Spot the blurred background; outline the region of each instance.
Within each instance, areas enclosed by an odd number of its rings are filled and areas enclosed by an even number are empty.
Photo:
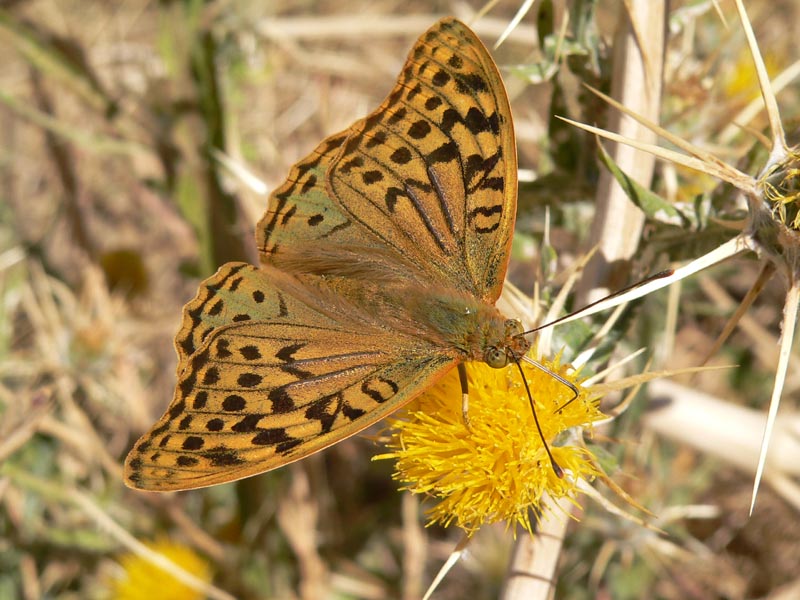
[[[133,560],[146,552],[134,542],[144,542],[235,598],[419,598],[462,534],[424,524],[424,506],[398,492],[389,462],[370,462],[378,447],[370,438],[353,438],[293,466],[233,484],[173,495],[134,492],[122,484],[121,464],[132,443],[160,416],[172,397],[176,359],[172,344],[184,303],[194,296],[199,281],[227,260],[257,261],[252,230],[268,199],[245,185],[217,160],[220,152],[247,166],[271,191],[319,141],[370,112],[387,95],[413,41],[440,17],[453,14],[469,23],[490,48],[522,6],[517,1],[482,2],[170,1],[0,1],[0,480],[0,598],[195,598],[162,579],[150,593],[148,574]],[[606,433],[609,468],[616,481],[655,515],[672,514],[660,536],[583,501],[586,512],[570,526],[557,571],[559,598],[779,598],[800,575],[798,506],[764,486],[753,518],[747,518],[753,476],[685,445],[669,442],[642,425],[644,397]],[[595,139],[553,118],[556,114],[604,126],[610,110],[580,84],[608,91],[615,75],[612,40],[624,17],[621,1],[537,2],[494,54],[511,96],[522,176],[511,280],[529,295],[538,281],[546,299],[563,284],[560,274],[587,250],[600,167]],[[720,2],[727,27],[710,1],[671,2],[667,25],[661,124],[750,174],[758,172],[763,116],[729,133],[732,117],[759,94],[749,54],[731,2]],[[659,369],[697,365],[759,273],[756,257],[747,254],[683,283],[677,320],[666,322],[667,293],[649,298],[616,333],[627,349],[646,348]],[[732,190],[708,177],[658,164],[652,189],[696,218],[678,222],[648,217],[631,271],[636,275],[700,255],[737,233],[729,226],[746,215]],[[699,376],[694,387],[726,402],[763,412],[772,389],[785,284],[775,276],[712,364],[737,366]],[[436,598],[496,598],[501,592],[513,538],[503,527],[485,527],[437,592]],[[800,59],[795,23],[800,23],[800,2],[751,0],[746,6],[771,75]],[[796,131],[799,88],[794,82],[778,96],[788,134]],[[800,395],[799,375],[790,368],[783,407],[793,409]]]

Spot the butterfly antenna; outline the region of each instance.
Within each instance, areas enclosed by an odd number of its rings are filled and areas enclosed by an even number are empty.
[[[524,331],[522,335],[527,335],[568,320],[573,320],[596,307],[646,284],[656,280],[668,277],[674,274],[674,269],[668,269],[647,277],[633,284],[627,286],[605,297],[591,303],[578,310],[554,320],[529,330]]]
[[[544,436],[543,432],[538,419],[533,398],[519,360],[514,360],[515,363],[520,373],[529,401],[531,407],[534,420],[538,433],[551,463],[552,468],[558,478],[563,478],[564,474],[563,470],[557,463]]]
[[[574,384],[565,378],[535,360],[523,355],[522,360],[544,372],[566,387],[570,389],[572,393],[572,397],[563,404],[557,408],[554,412],[559,413],[570,404],[578,398],[580,392]]]
[[[573,395],[570,399],[557,409],[555,412],[559,412],[562,410],[572,402],[579,396],[579,389],[571,382],[557,373],[546,367],[546,366],[523,354],[522,360],[547,374],[571,390]]]

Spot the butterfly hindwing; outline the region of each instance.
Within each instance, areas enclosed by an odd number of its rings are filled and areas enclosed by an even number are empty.
[[[293,166],[286,181],[271,194],[266,210],[256,227],[257,245],[262,263],[271,263],[284,249],[314,242],[336,245],[353,245],[364,242],[358,237],[361,233],[331,198],[326,188],[326,174],[331,161],[338,153],[347,135],[346,131],[331,136],[321,142],[311,154]]]
[[[285,291],[274,285],[281,277],[242,263],[228,263],[202,285],[199,294],[184,310],[184,327],[214,309],[217,321],[182,338],[196,345],[189,354],[181,354],[174,400],[153,429],[139,440],[126,461],[126,481],[135,488],[163,491],[195,488],[227,482],[275,468],[308,455],[357,432],[389,414],[451,368],[455,361],[423,341],[394,333],[388,340],[386,331],[370,323],[328,316],[301,301],[303,286],[294,287],[289,279]],[[253,296],[262,301],[245,313],[239,312],[243,306],[253,306]]]

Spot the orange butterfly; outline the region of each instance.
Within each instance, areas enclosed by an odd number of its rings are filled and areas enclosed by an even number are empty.
[[[309,455],[358,432],[395,411],[464,361],[483,361],[498,368],[518,359],[530,348],[518,321],[504,318],[493,305],[502,291],[516,212],[516,153],[509,102],[496,66],[475,33],[451,17],[438,22],[415,43],[392,92],[374,113],[326,140],[292,169],[286,182],[271,195],[269,207],[256,229],[261,266],[230,262],[201,284],[197,297],[187,304],[175,343],[179,358],[175,396],[164,416],[135,444],[125,463],[125,481],[131,487],[159,491],[189,489],[232,481],[273,469]]]

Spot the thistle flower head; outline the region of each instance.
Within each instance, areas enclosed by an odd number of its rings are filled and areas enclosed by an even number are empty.
[[[777,163],[768,167],[760,179],[761,186],[765,200],[771,210],[773,218],[795,232],[800,232],[800,149],[793,148]]]
[[[584,428],[604,418],[597,405],[597,395],[582,387],[573,370],[557,360],[542,362],[544,367],[572,383],[580,391],[576,399],[569,387],[541,369],[522,362],[522,370],[534,400],[536,412],[545,439],[565,476],[560,478],[551,466],[542,437],[538,433],[525,387],[516,364],[496,370],[483,363],[466,363],[469,388],[468,426],[463,422],[460,380],[455,369],[420,397],[407,412],[405,419],[392,421],[388,446],[391,451],[378,457],[396,459],[395,479],[402,481],[406,490],[433,498],[437,502],[429,511],[429,524],[457,525],[471,535],[483,524],[503,522],[516,533],[517,526],[532,532],[531,511],[535,515],[541,511],[545,494],[553,498],[576,497],[578,482],[600,474],[590,452],[583,446],[564,443],[573,428]]]

